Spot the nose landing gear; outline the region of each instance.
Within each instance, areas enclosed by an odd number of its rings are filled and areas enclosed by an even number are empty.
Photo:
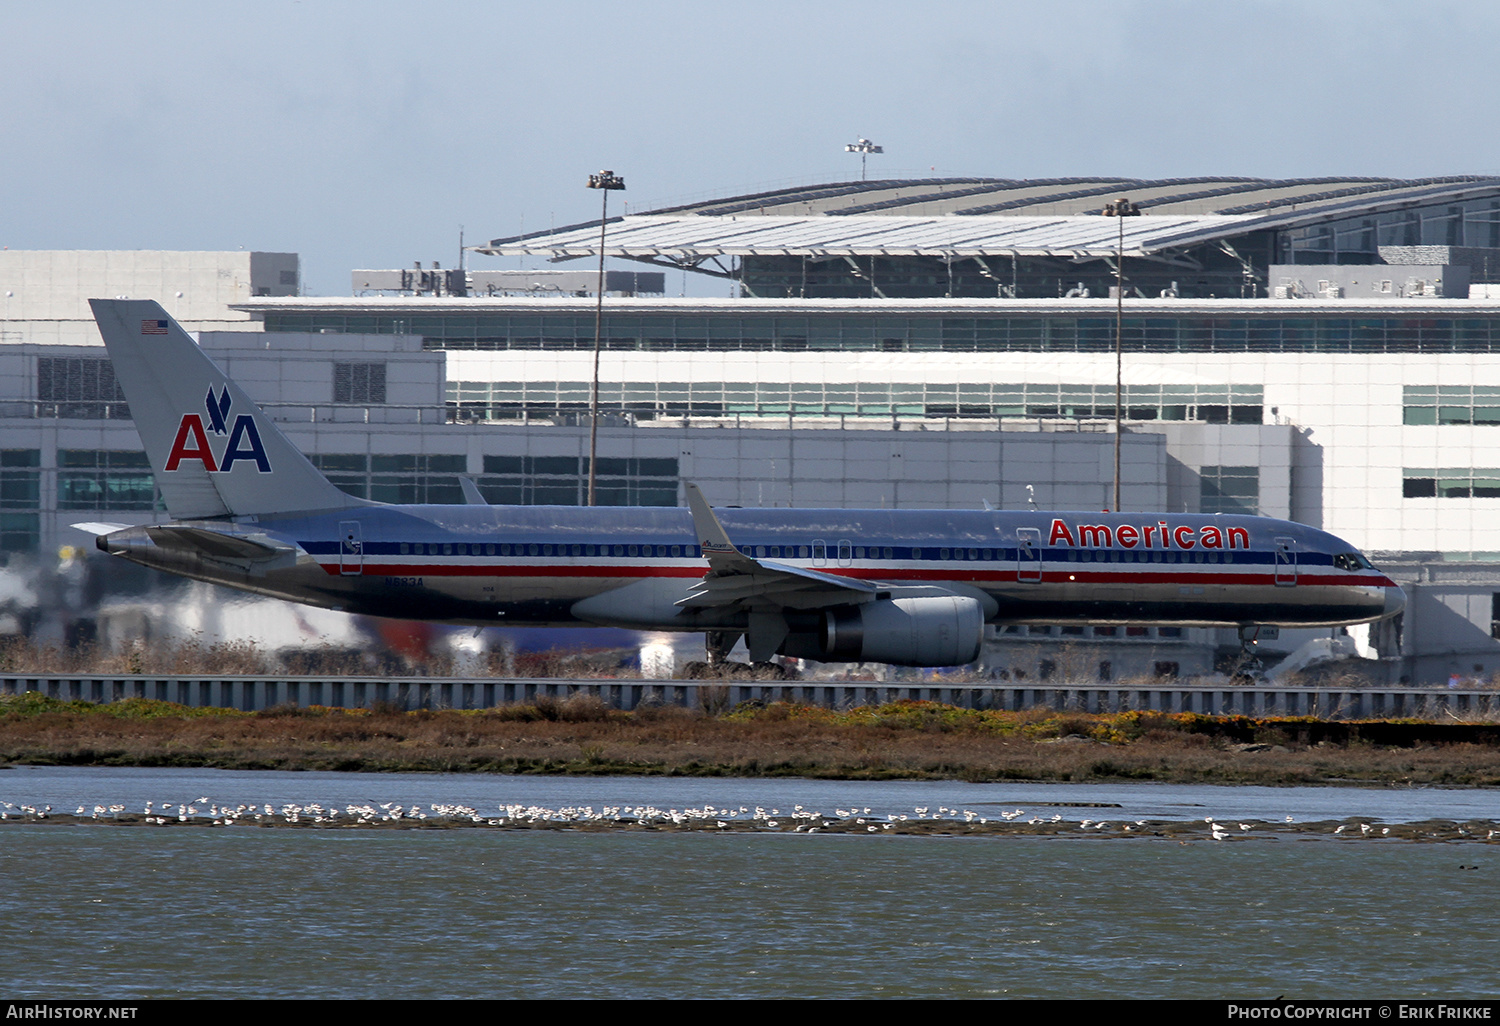
[[[1239,625],[1238,634],[1240,645],[1239,658],[1230,674],[1231,681],[1236,684],[1255,684],[1265,680],[1264,667],[1256,646],[1262,629],[1260,625]]]

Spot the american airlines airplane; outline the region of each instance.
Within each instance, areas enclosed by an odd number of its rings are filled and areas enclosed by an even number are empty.
[[[689,508],[490,506],[467,481],[467,505],[387,505],[350,496],[333,486],[155,301],[90,300],[172,522],[153,526],[81,524],[104,552],[162,571],[260,594],[355,613],[473,625],[606,626],[655,631],[703,632],[716,662],[743,636],[755,664],[779,654],[829,661],[873,661],[912,666],[953,666],[978,658],[985,624],[1172,624],[1206,626],[1336,626],[1387,619],[1403,610],[1404,593],[1351,545],[1327,533],[1296,523],[1252,516],[1062,512],[712,508],[695,484],[684,485]]]

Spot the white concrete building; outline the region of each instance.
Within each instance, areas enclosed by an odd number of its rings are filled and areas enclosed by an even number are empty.
[[[86,299],[122,297],[155,299],[189,331],[244,328],[250,317],[230,305],[254,297],[298,296],[300,287],[298,255],[289,253],[133,251],[40,251],[4,250],[0,252],[0,301],[4,301],[0,342],[78,345],[100,345]]]

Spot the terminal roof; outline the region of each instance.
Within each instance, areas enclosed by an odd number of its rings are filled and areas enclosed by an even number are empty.
[[[1127,256],[1164,253],[1265,229],[1284,229],[1384,210],[1500,195],[1500,176],[1456,176],[1426,179],[1332,178],[1277,180],[1246,178],[1194,178],[1151,180],[1106,177],[1029,180],[963,178],[854,182],[798,187],[611,218],[605,246],[607,255],[688,265],[713,257],[790,255],[823,258],[865,255],[958,257],[1043,256],[1089,259],[1111,256],[1119,249],[1121,227]],[[563,260],[599,254],[599,221],[500,239],[472,248],[494,255],[537,255]],[[1122,219],[1101,216],[1105,203],[1123,195],[1144,210],[1143,216]]]

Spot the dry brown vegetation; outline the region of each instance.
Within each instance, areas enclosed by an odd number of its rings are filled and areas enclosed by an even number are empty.
[[[95,644],[68,646],[42,645],[19,637],[0,640],[0,672],[31,674],[261,675],[282,673],[300,676],[386,676],[443,677],[455,674],[454,658],[448,653],[431,653],[418,657],[399,657],[331,647],[313,646],[277,653],[240,641],[205,644],[198,641],[139,643],[117,651]],[[618,667],[619,654],[558,651],[511,656],[499,651],[490,653],[481,669],[482,675],[524,678],[555,678],[630,677],[636,674]]]
[[[1109,715],[979,712],[918,701],[840,712],[782,703],[712,715],[664,705],[619,713],[588,695],[474,712],[274,708],[258,713],[194,709],[140,698],[104,705],[48,699],[34,694],[0,698],[0,760],[16,763],[405,771],[963,779],[972,780],[1150,780],[1211,783],[1500,785],[1500,740],[1495,727],[1428,724],[1350,723],[1135,713]]]

